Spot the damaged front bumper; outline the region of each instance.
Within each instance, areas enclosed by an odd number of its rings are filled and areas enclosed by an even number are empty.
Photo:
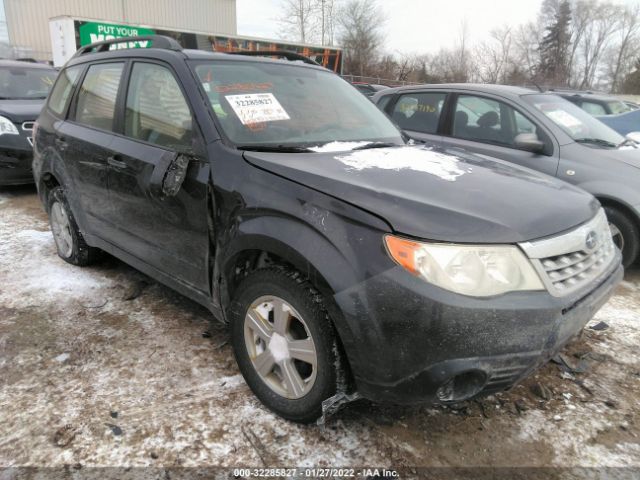
[[[615,261],[591,286],[591,290],[561,298],[555,297],[546,292],[514,292],[492,298],[471,298],[445,291],[408,274],[399,266],[335,296],[351,333],[345,344],[359,394],[374,401],[404,404],[453,402],[510,388],[548,360],[578,333],[608,299],[624,274],[618,252]]]

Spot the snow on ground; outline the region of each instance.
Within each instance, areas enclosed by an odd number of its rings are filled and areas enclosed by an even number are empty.
[[[584,373],[562,371],[559,365],[549,364],[512,391],[451,408],[380,406],[363,401],[352,404],[329,420],[326,428],[294,425],[271,414],[255,399],[237,370],[224,327],[215,324],[205,339],[209,316],[205,310],[111,257],[91,268],[76,268],[57,258],[46,218],[31,188],[0,190],[0,465],[161,466],[382,466],[398,468],[410,466],[640,466],[640,446],[638,420],[640,385],[640,271],[631,272],[612,299],[589,325],[607,322],[608,330],[588,329],[562,353],[569,363],[583,367]],[[540,384],[549,391],[547,400],[533,393]]]

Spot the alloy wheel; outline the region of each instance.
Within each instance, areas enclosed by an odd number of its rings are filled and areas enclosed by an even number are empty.
[[[67,258],[71,257],[73,250],[73,240],[69,218],[63,205],[58,200],[52,204],[51,209],[50,218],[52,230],[55,242],[59,252],[63,257]]]
[[[298,399],[304,397],[312,388],[316,379],[318,360],[316,348],[308,327],[301,315],[287,301],[275,296],[263,296],[253,302],[246,313],[244,323],[244,336],[246,348],[253,366],[260,377],[270,389],[279,395],[288,399]]]

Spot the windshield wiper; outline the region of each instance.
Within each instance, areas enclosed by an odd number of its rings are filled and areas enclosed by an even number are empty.
[[[596,138],[580,138],[575,140],[575,142],[580,143],[582,143],[593,144],[612,148],[616,148],[619,146],[618,145],[612,142],[607,141],[607,140]]]
[[[352,149],[353,151],[370,149],[379,148],[386,148],[390,147],[399,146],[397,143],[389,142],[372,142],[364,145],[359,146]]]
[[[313,151],[305,147],[294,146],[280,145],[241,145],[236,147],[239,150],[259,152],[267,152],[290,153],[304,153],[311,152]]]
[[[638,144],[639,143],[629,138],[625,138],[621,143],[617,145],[617,148],[620,148],[627,145],[637,146]]]

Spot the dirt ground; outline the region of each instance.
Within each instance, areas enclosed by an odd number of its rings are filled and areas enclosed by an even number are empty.
[[[326,427],[299,426],[280,419],[262,407],[245,384],[235,364],[223,326],[206,335],[209,312],[111,257],[92,268],[76,268],[57,258],[48,223],[32,188],[0,188],[0,466],[154,466],[158,467],[247,466],[259,467],[350,466],[409,467],[478,466],[501,467],[640,467],[640,269],[631,270],[611,301],[599,312],[590,327],[605,321],[607,329],[588,329],[564,350],[560,363],[551,363],[509,392],[448,408],[378,406],[362,400],[350,405],[330,419]]]

